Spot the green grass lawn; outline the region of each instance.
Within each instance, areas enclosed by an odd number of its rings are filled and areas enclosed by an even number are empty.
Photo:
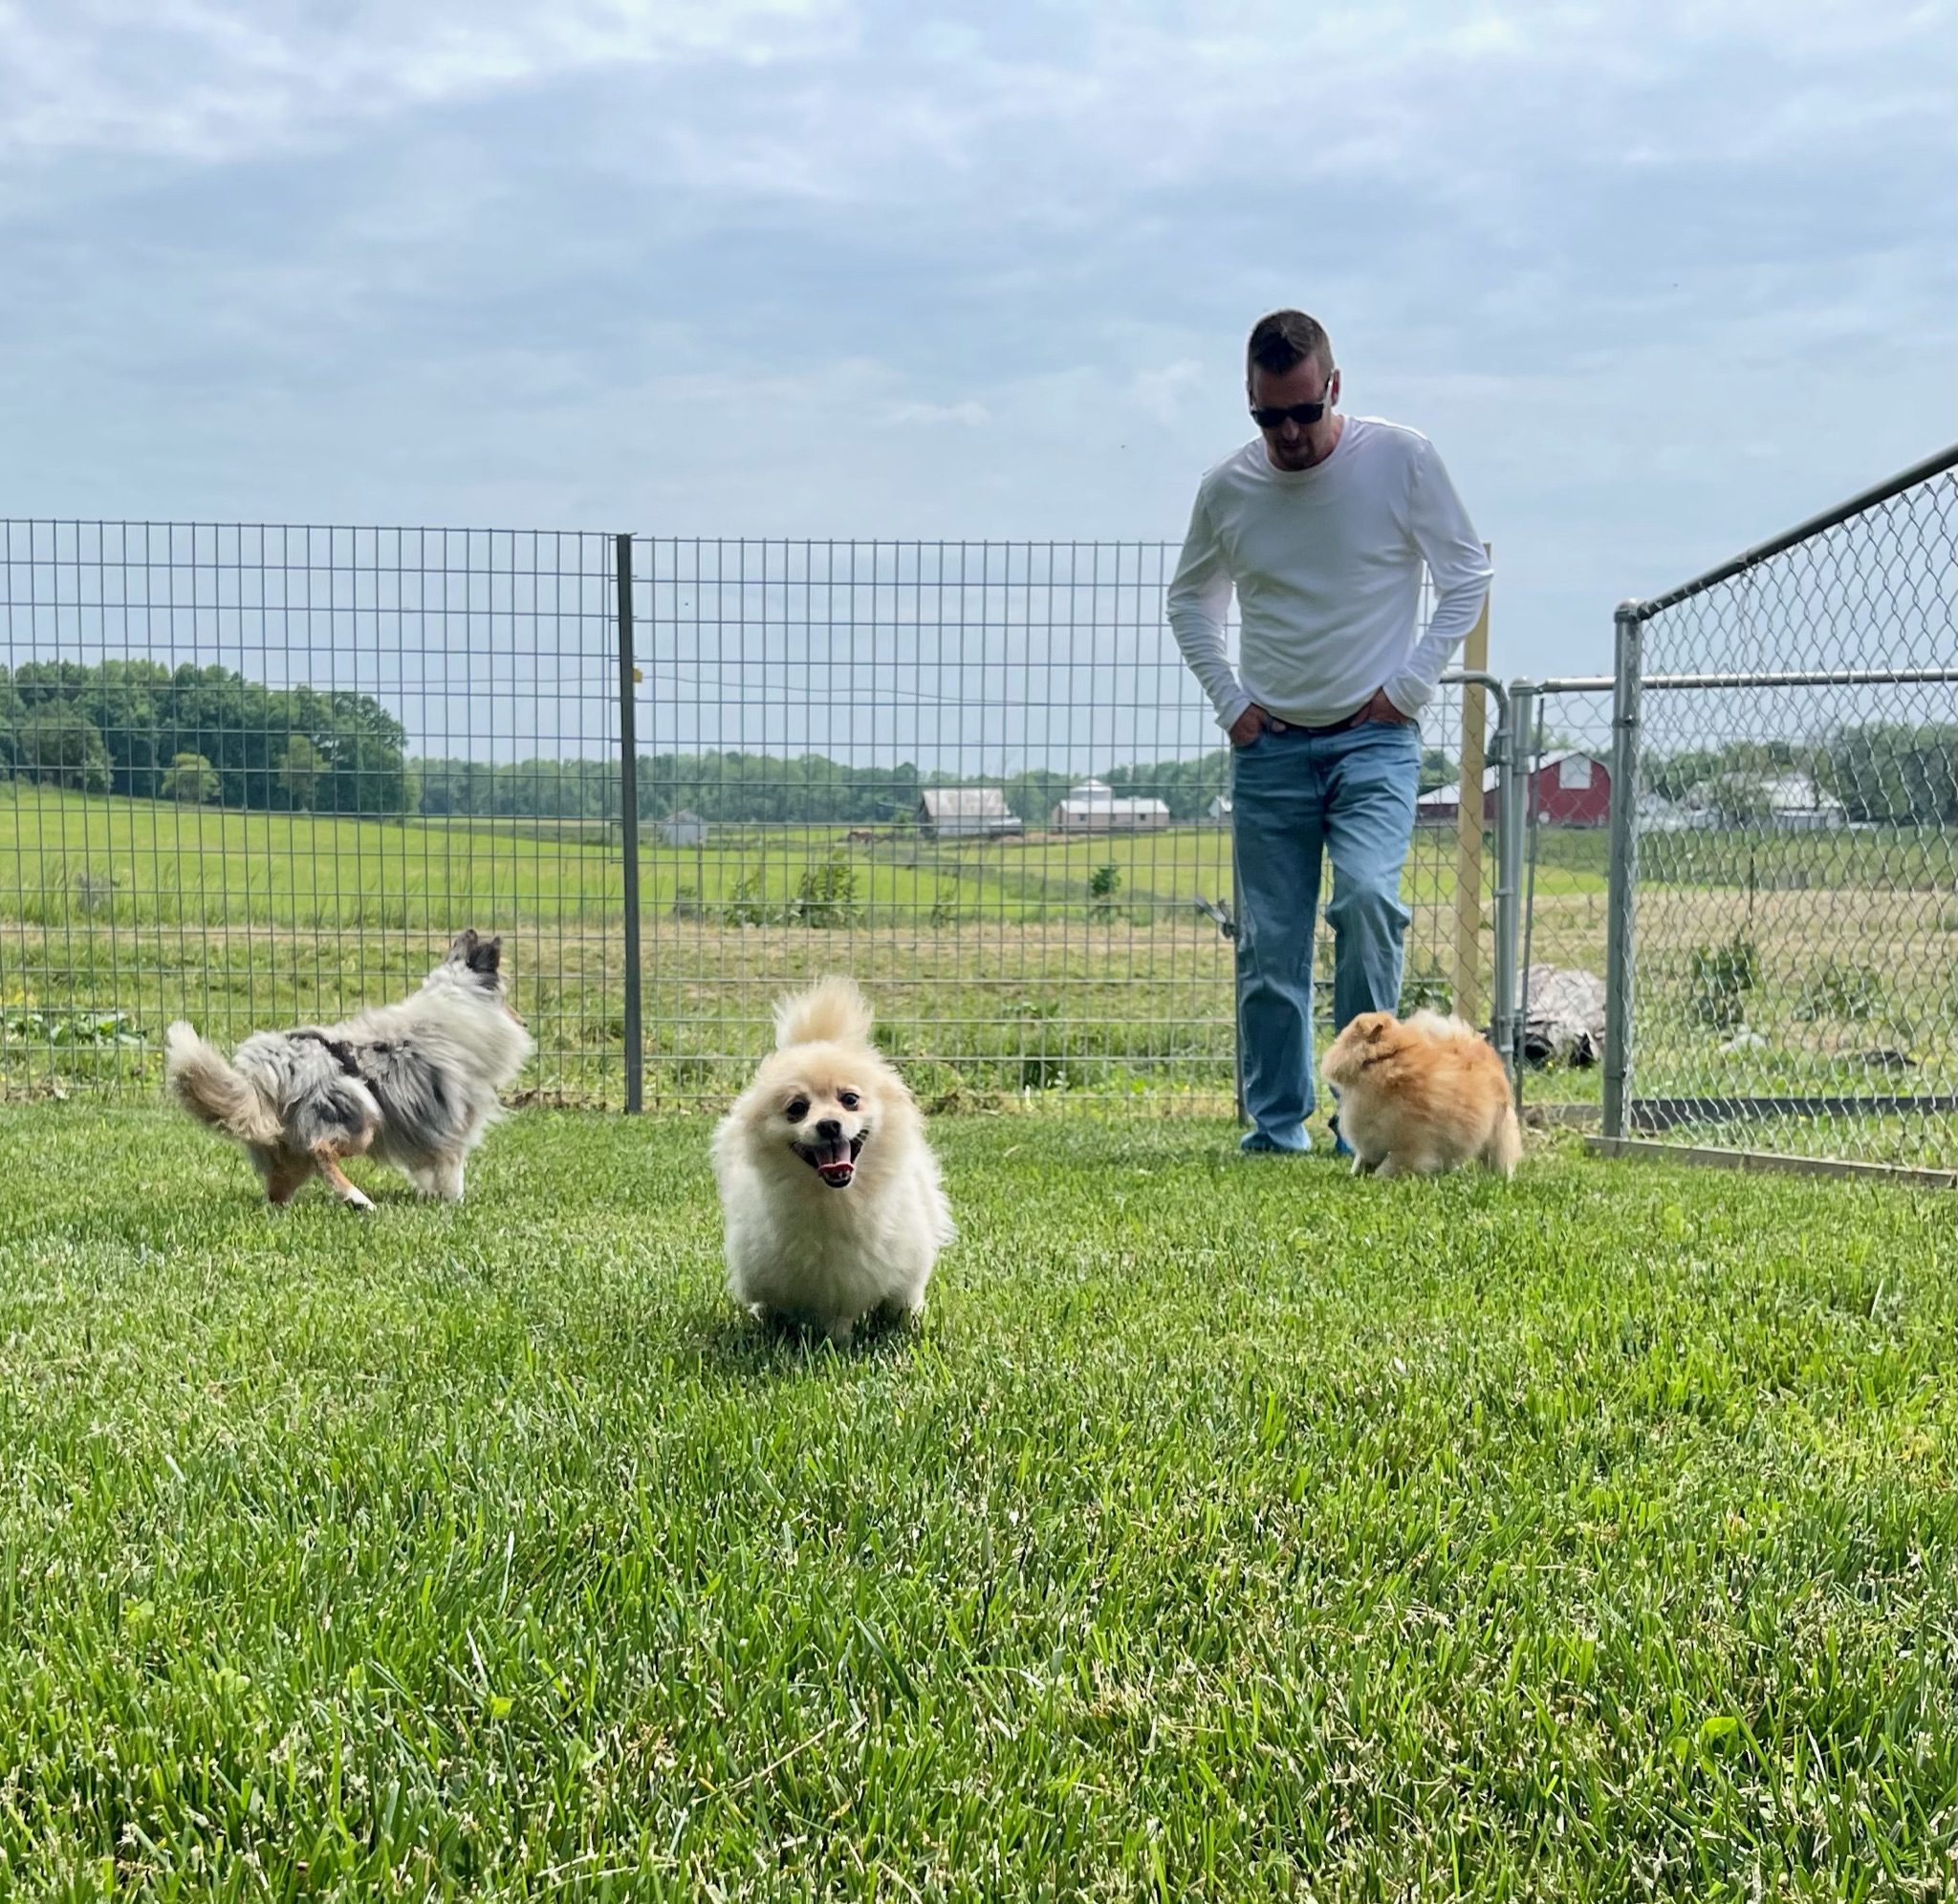
[[[961,1223],[923,1331],[838,1354],[762,1336],[721,1294],[705,1124],[528,1114],[493,1135],[461,1210],[420,1207],[381,1172],[381,1209],[363,1222],[309,1196],[274,1218],[235,1151],[159,1111],[0,1107],[0,1889],[33,1896],[1095,1897],[1947,1897],[1953,1816],[1954,1302],[1949,1199],[1537,1155],[1516,1181],[1358,1182],[1325,1158],[1240,1162],[1222,1124],[945,1119],[936,1127]]]

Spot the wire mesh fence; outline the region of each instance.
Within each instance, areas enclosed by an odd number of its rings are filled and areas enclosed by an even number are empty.
[[[1628,977],[1631,1063],[1625,1108],[1630,1131],[1708,1146],[1888,1164],[1951,1166],[1958,1145],[1952,1093],[1958,1049],[1958,727],[1954,716],[1954,557],[1958,557],[1957,450],[1687,587],[1627,613],[1639,653],[1636,902]]]
[[[0,639],[0,1090],[148,1088],[164,1025],[181,1015],[226,1043],[263,1026],[324,1021],[410,989],[461,924],[504,932],[516,1004],[540,1042],[533,1087],[546,1096],[605,1102],[619,1097],[620,963],[613,538],[596,534],[9,520],[0,529],[6,618]]]
[[[0,1092],[153,1089],[164,1025],[181,1015],[222,1043],[272,1024],[320,1023],[410,988],[459,925],[504,933],[515,999],[540,1045],[525,1090],[552,1102],[673,1105],[725,1102],[764,1042],[772,997],[822,968],[853,971],[878,1001],[887,1039],[931,1100],[1229,1107],[1234,1067],[1228,751],[1162,620],[1175,545],[705,541],[548,532],[11,521],[0,526]],[[1460,824],[1447,799],[1462,768],[1465,704],[1451,688],[1427,711],[1424,784],[1447,811],[1425,813],[1407,870],[1409,997],[1487,1009],[1496,866],[1483,824]],[[641,984],[626,982],[637,920]]]
[[[884,1041],[932,1102],[1120,1102],[1155,1108],[1229,1109],[1233,1092],[1232,879],[1227,747],[1164,625],[1163,597],[1178,553],[1175,544],[799,542],[666,538],[637,545],[635,619],[647,677],[640,710],[647,1102],[711,1103],[730,1095],[767,1038],[770,1002],[819,969],[850,970],[876,995]],[[1453,821],[1447,835],[1424,833],[1409,865],[1410,984],[1446,989],[1457,961]],[[1454,769],[1462,704],[1450,691],[1429,712],[1428,776],[1437,782]]]
[[[552,1102],[723,1102],[765,1040],[772,997],[821,969],[858,974],[929,1100],[1228,1107],[1234,1063],[1228,752],[1162,621],[1174,544],[692,541],[555,532],[10,521],[0,526],[0,1091],[149,1089],[163,1025],[182,1014],[225,1042],[264,1025],[321,1021],[409,988],[460,924],[505,933],[515,996],[541,1048],[526,1089]],[[1951,456],[1637,612],[1641,720],[1630,771],[1639,839],[1627,1128],[1716,1145],[1896,1163],[1949,1159],[1958,1028]],[[1496,1016],[1498,889],[1521,880],[1524,1009],[1570,980],[1595,989],[1609,960],[1618,794],[1612,695],[1598,680],[1514,685],[1523,739],[1520,865],[1497,864],[1498,762],[1477,690],[1446,689],[1426,714],[1403,999]],[[1529,1085],[1535,1102],[1598,1096],[1597,1051],[1531,1050],[1559,1074]]]

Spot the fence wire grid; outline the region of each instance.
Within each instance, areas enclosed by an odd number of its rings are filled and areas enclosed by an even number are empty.
[[[640,709],[647,1102],[724,1102],[766,1042],[772,1000],[823,969],[853,972],[875,999],[886,1046],[931,1102],[1080,1100],[1228,1111],[1233,1099],[1233,905],[1227,746],[1165,628],[1162,602],[1179,552],[1174,543],[819,542],[650,538],[636,545],[636,623],[647,676]],[[1452,845],[1445,861],[1429,841],[1409,864],[1415,984],[1452,971]],[[1429,712],[1431,775],[1452,768],[1461,703],[1450,691]]]
[[[515,1004],[539,1040],[535,1089],[571,1101],[616,1100],[620,1073],[620,876],[616,842],[619,704],[612,538],[595,533],[11,521],[3,524],[5,638],[0,647],[0,1091],[154,1086],[163,1028],[181,1015],[225,1045],[261,1027],[325,1021],[410,990],[463,924],[504,933]]]
[[[504,934],[514,998],[540,1045],[523,1092],[559,1104],[723,1104],[766,1043],[774,997],[824,970],[856,974],[927,1101],[1229,1109],[1234,1093],[1232,891],[1227,749],[1163,619],[1175,543],[763,541],[561,532],[8,520],[0,525],[0,1094],[153,1090],[163,1026],[183,1015],[222,1044],[267,1025],[323,1022],[411,988],[460,925]],[[1950,1163],[1958,1046],[1958,722],[1954,722],[1954,451],[1620,617],[1619,677],[1510,684],[1513,742],[1478,688],[1446,687],[1425,716],[1422,810],[1403,891],[1411,912],[1403,999],[1502,1023],[1505,959],[1522,976],[1513,1023],[1534,1099],[1602,1105],[1607,1134],[1888,1164]],[[1536,1045],[1537,1001],[1602,995],[1606,1036]]]
[[[503,933],[513,995],[540,1047],[523,1091],[547,1102],[620,1105],[724,1103],[765,1043],[773,997],[825,969],[854,972],[879,1005],[885,1040],[935,1102],[1123,1100],[1228,1110],[1233,1093],[1232,907],[1226,747],[1163,622],[1175,544],[795,542],[618,537],[593,532],[7,521],[0,682],[0,1092],[153,1090],[163,1027],[180,1015],[224,1045],[265,1026],[324,1022],[410,989],[462,924]],[[1457,905],[1453,830],[1425,830],[1409,865],[1410,985],[1425,999],[1487,973],[1488,907]],[[1455,768],[1463,707],[1450,690],[1428,711],[1429,781]],[[642,996],[625,984],[637,922]]]

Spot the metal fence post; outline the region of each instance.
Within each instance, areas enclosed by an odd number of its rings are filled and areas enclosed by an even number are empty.
[[[1535,691],[1534,683],[1520,680],[1512,683],[1498,734],[1495,943],[1493,953],[1494,1000],[1491,1023],[1492,1040],[1511,1071],[1517,1102],[1521,1102],[1523,1029],[1520,1009],[1520,903],[1523,862],[1524,811],[1530,778],[1527,738]]]
[[[634,648],[632,535],[622,532],[616,537],[619,662],[620,796],[622,853],[624,990],[622,1026],[626,1113],[637,1114],[642,1111],[643,1071],[642,1013],[640,839],[637,784],[636,693],[638,675]]]
[[[1240,1127],[1246,1123],[1244,1093],[1244,1059],[1241,1013],[1239,1007],[1237,944],[1244,926],[1244,911],[1240,888],[1234,814],[1235,761],[1227,736],[1225,792],[1229,810],[1224,817],[1228,834],[1230,882],[1226,914],[1213,916],[1230,951],[1228,978],[1229,984],[1233,1099],[1233,1116]]]
[[[1467,637],[1456,674],[1462,683],[1459,790],[1457,807],[1452,980],[1454,1010],[1471,1021],[1480,1022],[1484,1001],[1480,938],[1483,920],[1485,834],[1490,831],[1485,778],[1490,755],[1484,750],[1488,694],[1474,694],[1470,686],[1487,674],[1490,598],[1486,593],[1478,617]],[[1497,748],[1507,704],[1497,695]],[[1490,1020],[1492,1028],[1499,1006],[1492,1007]],[[1500,826],[1500,797],[1498,793],[1498,831]]]
[[[1602,1119],[1602,1136],[1613,1140],[1625,1138],[1632,1075],[1637,845],[1643,622],[1639,603],[1627,599],[1616,610],[1613,702],[1613,739],[1607,912],[1607,985]]]

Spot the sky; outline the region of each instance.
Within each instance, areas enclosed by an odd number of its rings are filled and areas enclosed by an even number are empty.
[[[1179,538],[1200,473],[1244,440],[1242,339],[1261,311],[1302,305],[1330,328],[1350,410],[1408,422],[1433,438],[1496,562],[1490,660],[1505,676],[1605,668],[1614,601],[1661,590],[1946,444],[1957,434],[1958,100],[1952,9],[1900,0],[1648,0],[1646,5],[1079,5],[1052,0],[922,8],[858,0],[0,0],[0,515],[617,530],[683,537]],[[1174,662],[1140,593],[1136,639]]]

